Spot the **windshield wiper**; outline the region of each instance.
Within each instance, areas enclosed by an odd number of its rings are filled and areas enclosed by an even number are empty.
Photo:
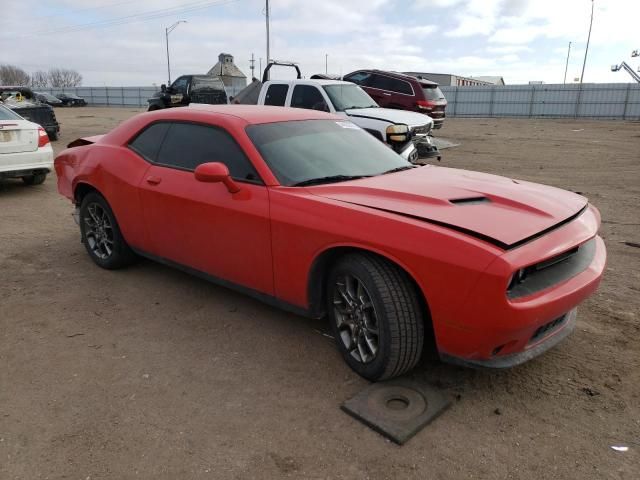
[[[331,176],[321,177],[309,179],[291,185],[296,187],[305,186],[316,185],[320,184],[339,182],[353,180],[363,178],[367,178],[372,175],[333,175]]]
[[[415,165],[404,165],[406,166],[402,166],[383,172],[382,175],[387,174],[403,171],[409,169],[417,168],[419,166]]]

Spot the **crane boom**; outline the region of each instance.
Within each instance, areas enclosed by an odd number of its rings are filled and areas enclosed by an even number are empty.
[[[611,70],[614,71],[618,71],[624,68],[632,77],[636,82],[640,83],[640,75],[636,72],[624,61],[618,65],[614,65]]]

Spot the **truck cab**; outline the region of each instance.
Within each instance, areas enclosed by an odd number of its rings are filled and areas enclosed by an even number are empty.
[[[178,77],[169,87],[163,84],[160,91],[153,95],[148,101],[149,105],[148,110],[151,111],[166,108],[186,106],[192,103],[217,104],[226,104],[228,101],[226,90],[222,81],[219,77],[208,75],[198,75],[192,74]]]
[[[258,100],[258,105],[268,105],[310,109],[334,113],[348,118],[352,122],[387,144],[403,157],[412,162],[418,162],[418,157],[428,157],[439,156],[439,151],[431,142],[430,134],[434,121],[429,117],[418,113],[382,108],[360,87],[352,83],[338,80],[321,79],[267,80],[262,86]]]

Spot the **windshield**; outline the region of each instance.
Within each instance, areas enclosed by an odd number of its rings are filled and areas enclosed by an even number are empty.
[[[441,100],[445,98],[444,95],[441,90],[437,86],[433,87],[428,87],[423,85],[423,90],[425,97],[426,100]]]
[[[282,185],[291,186],[312,180],[338,176],[344,177],[321,183],[329,183],[356,177],[380,175],[394,169],[405,167],[410,168],[412,165],[383,143],[349,121],[321,120],[279,122],[247,126],[246,132],[278,180]]]
[[[58,101],[59,99],[52,95],[48,93],[44,92],[33,92],[36,94],[41,96],[47,100],[50,101]]]
[[[11,110],[1,105],[0,106],[0,120],[22,120],[22,118]]]
[[[359,86],[352,84],[336,84],[334,85],[326,85],[323,87],[334,106],[336,111],[342,111],[355,108],[367,108],[378,107],[377,103],[363,90]]]

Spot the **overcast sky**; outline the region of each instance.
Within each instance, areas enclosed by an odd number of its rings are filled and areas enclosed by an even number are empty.
[[[540,80],[550,83],[562,83],[568,42],[573,41],[567,79],[571,81],[580,76],[589,23],[591,0],[271,0],[272,58],[299,62],[305,76],[324,71],[326,53],[330,72],[340,74],[367,67],[468,75],[502,75],[509,84]],[[264,0],[2,0],[0,19],[0,63],[15,64],[30,72],[51,67],[66,67],[78,70],[84,77],[83,85],[146,85],[165,83],[167,78],[164,28],[178,20],[188,20],[170,35],[172,77],[187,73],[203,73],[216,63],[218,53],[224,51],[234,55],[237,64],[248,77],[251,52],[264,60],[266,56]],[[625,60],[637,69],[640,58],[630,58],[631,50],[640,49],[640,0],[596,0],[593,31],[584,82],[631,82],[627,72],[610,72],[610,65]]]

